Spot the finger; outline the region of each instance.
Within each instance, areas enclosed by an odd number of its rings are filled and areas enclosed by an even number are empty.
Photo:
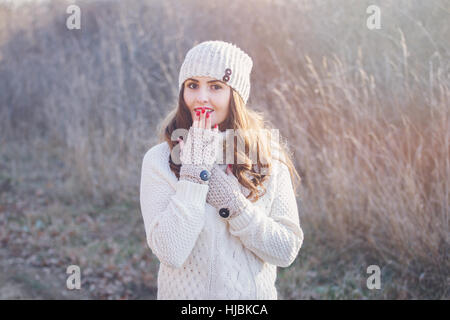
[[[200,119],[199,114],[200,116],[200,112],[198,111],[197,111],[194,116],[193,125],[194,129],[195,128],[199,127]]]
[[[204,107],[201,112],[200,119],[200,128],[205,128],[205,124],[206,112]]]
[[[211,129],[211,125],[212,121],[211,117],[211,113],[206,113],[206,127],[207,129]]]
[[[217,122],[216,124],[216,119],[215,112],[213,112],[211,116],[212,120],[211,119],[212,125],[214,124],[213,128],[214,132],[218,133],[217,132],[219,131],[218,126]]]
[[[228,174],[232,174],[231,164],[227,165],[227,171],[226,169],[227,173]]]
[[[211,122],[214,123],[213,131],[217,133],[219,131],[218,127],[218,123],[216,123],[215,112],[213,112],[211,116],[211,120],[212,118]]]

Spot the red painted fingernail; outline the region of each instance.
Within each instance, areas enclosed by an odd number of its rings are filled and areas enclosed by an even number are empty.
[[[206,118],[209,118],[210,114],[208,112],[206,115]]]
[[[218,128],[216,127],[219,125],[215,124],[214,128]]]
[[[196,115],[199,116],[200,116],[200,111],[197,111]]]
[[[205,113],[205,109],[203,107],[202,112],[203,113]]]

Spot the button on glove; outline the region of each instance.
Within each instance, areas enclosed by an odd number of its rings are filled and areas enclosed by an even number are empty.
[[[180,180],[186,180],[202,184],[208,184],[211,176],[211,171],[214,165],[219,149],[220,133],[216,130],[195,127],[191,127],[188,133],[188,137],[181,150],[180,159],[181,163],[180,174]]]
[[[250,202],[246,197],[249,193],[249,191],[241,185],[236,177],[232,173],[228,174],[223,171],[217,164],[212,168],[211,177],[209,181],[209,190],[207,196],[207,202],[214,207],[219,210],[219,214],[224,218],[231,218],[237,215],[245,209]]]

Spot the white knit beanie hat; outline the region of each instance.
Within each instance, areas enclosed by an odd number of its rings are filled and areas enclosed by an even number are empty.
[[[189,50],[181,67],[179,75],[179,90],[181,90],[183,84],[186,79],[196,76],[208,76],[222,81],[239,93],[245,103],[247,103],[250,92],[250,75],[253,64],[251,57],[235,45],[233,44],[221,41],[205,41],[195,46]]]

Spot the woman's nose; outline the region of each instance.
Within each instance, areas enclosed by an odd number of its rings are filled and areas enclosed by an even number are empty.
[[[197,102],[200,103],[207,103],[209,100],[209,98],[207,90],[201,89],[198,92],[197,98]]]

